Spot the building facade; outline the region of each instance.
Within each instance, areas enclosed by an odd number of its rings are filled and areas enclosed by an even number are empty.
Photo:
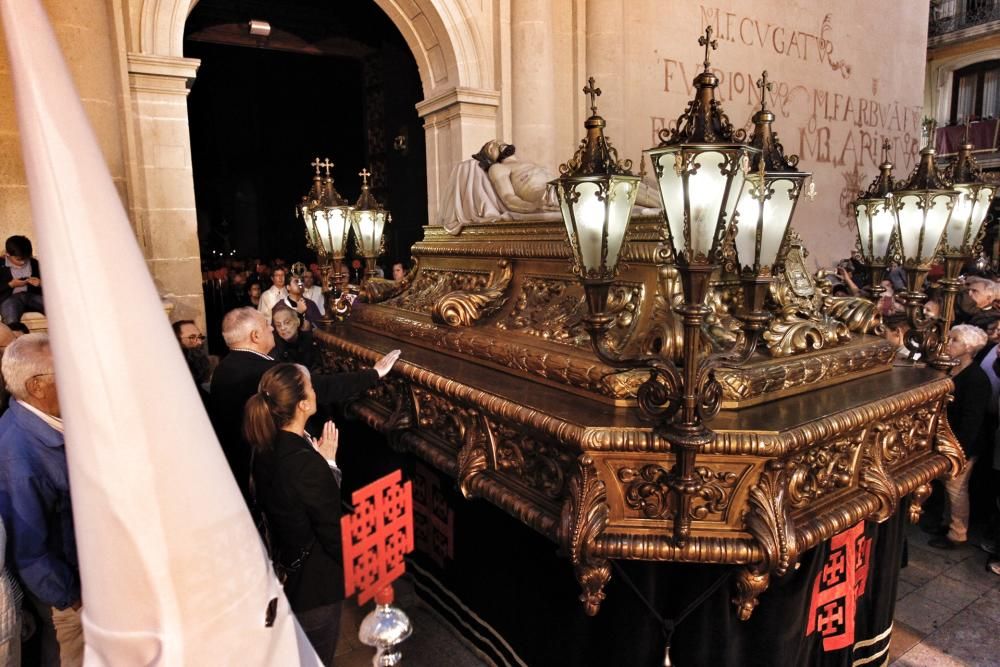
[[[764,95],[778,116],[775,126],[788,152],[801,155],[800,168],[814,172],[816,198],[802,205],[794,223],[821,267],[849,254],[854,243],[847,203],[876,175],[882,141],[889,138],[899,176],[912,168],[920,143],[928,11],[909,2],[877,3],[852,0],[829,6],[809,1],[553,0],[374,0],[398,29],[417,61],[424,98],[417,106],[426,134],[428,218],[433,222],[453,167],[494,137],[516,144],[519,157],[553,168],[571,156],[588,110],[581,88],[590,75],[604,91],[598,102],[612,138],[622,155],[638,162],[643,149],[656,145],[659,131],[675,123],[691,93],[691,82],[706,56],[696,40],[710,25],[719,48],[710,57],[721,82],[717,95],[735,125],[747,127],[762,95],[756,83],[765,68],[774,84]],[[186,96],[198,80],[199,61],[184,55],[185,21],[198,0],[46,0],[46,5],[156,284],[181,318],[203,313],[196,210]],[[0,234],[31,233],[31,217],[7,69],[0,66],[0,136],[4,155],[0,172]],[[952,69],[965,67],[968,56],[955,55]]]

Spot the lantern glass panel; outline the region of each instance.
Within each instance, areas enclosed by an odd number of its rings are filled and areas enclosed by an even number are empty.
[[[767,180],[768,186],[773,192],[770,198],[764,202],[764,213],[759,262],[761,267],[771,267],[775,261],[789,224],[796,201],[797,182],[789,178],[779,177]]]
[[[925,261],[929,261],[933,258],[951,213],[949,203],[955,200],[953,196],[941,194],[932,198],[926,212],[926,219],[921,249],[920,258]]]
[[[651,159],[656,161],[660,168],[661,173],[658,184],[665,216],[667,220],[671,242],[676,253],[685,251],[684,220],[684,193],[682,176],[677,174],[675,167],[676,157],[682,155],[682,151],[669,151],[657,154],[651,152]]]
[[[978,191],[970,218],[970,229],[969,244],[973,243],[979,235],[982,226],[989,211],[991,203],[996,193],[995,185],[983,184]]]
[[[368,210],[358,210],[353,212],[352,219],[352,226],[360,249],[363,255],[367,257],[373,256],[372,248],[375,223],[374,216],[374,211]]]
[[[606,263],[609,270],[614,270],[618,263],[621,249],[623,245],[632,210],[638,191],[638,178],[611,178],[610,183],[610,193],[608,207],[608,251]]]
[[[745,182],[740,196],[734,221],[736,226],[735,244],[740,267],[753,267],[755,262],[757,230],[762,223],[763,211],[759,188],[757,184],[757,178],[747,178]]]
[[[694,155],[693,172],[688,174],[688,186],[687,191],[690,210],[690,249],[689,260],[701,256],[710,256],[718,231],[719,219],[728,178],[721,170],[726,162],[726,155],[717,151],[706,151]],[[737,194],[742,183],[733,182]]]
[[[871,231],[872,233],[871,219],[868,213],[868,205],[863,201],[859,201],[854,204],[854,209],[862,257],[868,262],[873,261],[874,256],[871,243]]]
[[[919,256],[919,248],[920,235],[924,220],[924,210],[921,196],[917,194],[906,194],[899,196],[898,213],[900,241],[904,258],[908,260],[916,260]]]
[[[344,247],[348,231],[347,210],[340,207],[330,207],[318,211],[316,216],[317,226],[325,250],[335,256],[342,256],[344,252]]]
[[[599,185],[595,182],[584,181],[576,183],[574,188],[579,198],[572,205],[572,214],[575,221],[577,242],[580,254],[580,261],[583,269],[588,272],[598,271],[601,267],[601,253],[605,224],[606,213],[605,202],[598,199]]]
[[[895,211],[891,201],[882,199],[868,206],[871,227],[873,260],[877,261],[884,260],[887,256],[890,241],[897,222]]]

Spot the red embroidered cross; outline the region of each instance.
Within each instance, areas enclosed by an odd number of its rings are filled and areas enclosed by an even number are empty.
[[[359,605],[368,601],[380,590],[388,586],[405,571],[404,555],[414,549],[412,501],[412,487],[410,482],[401,483],[401,472],[397,470],[355,492],[352,497],[356,512],[341,518],[346,594],[349,598],[357,589]]]
[[[863,521],[833,537],[830,542],[830,553],[826,562],[814,580],[807,624],[806,637],[817,631],[823,638],[823,650],[832,652],[854,644],[854,625],[857,601],[865,592],[871,549],[871,539],[864,535],[865,525]]]

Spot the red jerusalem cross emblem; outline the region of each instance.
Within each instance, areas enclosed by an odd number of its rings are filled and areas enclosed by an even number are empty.
[[[414,550],[414,538],[412,504],[412,487],[410,482],[401,483],[401,472],[398,470],[352,493],[354,513],[341,518],[346,596],[350,598],[357,590],[359,606],[373,598],[377,592],[388,586],[405,571],[404,555]]]
[[[823,639],[823,651],[831,651],[841,649],[854,644],[856,601],[865,594],[871,551],[871,539],[864,534],[865,525],[863,521],[831,539],[829,556],[815,579],[812,592],[806,635],[818,632]]]

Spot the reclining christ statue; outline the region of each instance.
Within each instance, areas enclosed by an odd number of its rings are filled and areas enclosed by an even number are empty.
[[[557,173],[544,166],[514,158],[515,146],[495,140],[486,143],[471,159],[460,162],[453,170],[446,194],[441,204],[438,221],[450,234],[459,234],[464,225],[473,222],[486,222],[500,220],[515,220],[527,218],[561,220],[557,198],[548,183],[557,177]],[[637,213],[650,213],[661,208],[657,192],[641,182],[636,205]]]

